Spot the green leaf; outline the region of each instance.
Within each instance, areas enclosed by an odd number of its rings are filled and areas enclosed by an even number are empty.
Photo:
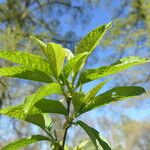
[[[93,69],[88,69],[82,72],[79,79],[78,84],[78,86],[83,83],[86,83],[91,81],[97,79],[113,74],[115,74],[119,72],[134,66],[137,65],[143,64],[149,62],[150,62],[150,59],[142,58],[135,56],[129,56],[131,57],[126,57],[121,59],[114,63],[109,66],[103,66],[99,68]]]
[[[25,107],[24,105],[12,106],[2,109],[0,109],[0,114],[6,115],[10,117],[16,118],[22,120],[35,124],[41,127],[41,128],[45,128],[45,126],[49,126],[51,122],[51,120],[47,114],[45,113],[55,113],[65,115],[67,115],[67,111],[65,107],[58,101],[45,99],[40,99],[35,105],[31,107],[30,111],[27,113],[25,113],[24,108]]]
[[[104,150],[111,150],[110,146],[107,141],[106,141],[104,137],[101,136],[97,130],[89,126],[85,123],[81,121],[77,121],[76,124],[82,127],[86,132],[95,146],[96,149],[98,150],[99,149],[98,144],[99,143],[103,149]]]
[[[53,43],[48,43],[47,48],[47,53],[46,53],[48,57],[48,59],[51,65],[51,69],[52,69],[55,76],[58,77],[62,69],[65,57],[65,53],[64,49],[61,45]]]
[[[41,141],[45,140],[49,141],[49,138],[45,136],[39,135],[32,135],[31,137],[20,139],[7,145],[0,150],[17,150],[22,148],[30,144]]]
[[[26,67],[38,70],[43,72],[49,75],[51,75],[52,74],[49,63],[43,58],[37,55],[33,54],[26,53],[18,51],[4,51],[0,50],[0,58],[3,58],[16,63],[19,64],[20,64]]]
[[[141,94],[145,93],[145,89],[141,87],[137,86],[119,86],[121,87],[116,87],[97,96],[93,98],[90,102],[90,103],[87,104],[81,112],[82,113],[84,113],[91,110],[101,106],[104,105],[109,104],[109,103],[121,100],[132,97],[141,95]]]
[[[47,96],[49,96],[53,94],[62,94],[62,91],[60,86],[58,85],[60,84],[55,83],[52,83],[45,85],[39,88],[36,93],[32,94],[32,95],[27,97],[24,104],[25,104],[25,108],[24,108],[27,113],[31,107],[41,99]]]
[[[44,99],[39,100],[31,109],[30,108],[29,114],[34,114],[38,112],[41,113],[55,113],[60,114],[67,115],[67,110],[63,105],[63,104],[58,101],[54,100]]]
[[[82,98],[82,104],[79,109],[79,115],[81,110],[82,113],[82,108],[83,110],[85,106],[92,101],[94,97],[99,91],[109,80],[105,80],[107,81],[104,81],[100,83],[89,91],[85,96],[86,97]]]
[[[99,27],[95,29],[86,35],[78,44],[75,50],[76,54],[79,54],[85,52],[89,52],[89,54],[92,52],[99,43],[106,31],[110,28],[112,23],[108,23],[110,24],[106,24]]]
[[[93,99],[94,97],[99,91],[109,80],[105,80],[107,81],[104,81],[100,83],[89,91],[86,95],[84,99],[83,98],[83,102],[87,103],[91,101],[92,97]]]
[[[48,83],[52,82],[52,79],[46,74],[38,70],[32,69],[26,67],[18,66],[13,66],[15,67],[1,68],[0,69],[0,76],[4,76],[18,78],[30,80],[44,82]]]
[[[75,56],[73,54],[69,49],[65,48],[64,47],[65,55],[68,61],[69,60],[71,59]]]
[[[38,43],[38,44],[41,48],[47,59],[50,63],[52,65],[51,67],[53,71],[53,73],[57,76],[59,76],[60,73],[62,68],[65,57],[69,60],[74,57],[74,56],[70,50],[66,48],[64,48],[60,45],[55,43],[52,43],[52,42],[47,45],[48,44],[46,44],[42,41],[38,39],[33,36],[30,38],[32,39],[36,42]]]
[[[85,146],[88,146],[89,140],[85,140],[87,141],[84,141],[75,147],[74,150],[83,150],[84,147],[85,149]]]
[[[48,128],[51,124],[51,119],[49,115],[45,113],[43,113],[41,114],[27,115],[25,121],[32,123],[42,128],[43,129]]]
[[[33,124],[37,125],[43,129],[46,127],[47,127],[51,124],[51,120],[49,116],[46,114],[42,114],[40,110],[37,109],[36,111],[32,112],[32,114],[28,113],[30,114],[26,114],[24,110],[24,105],[20,105],[16,106],[12,106],[2,109],[0,109],[0,114],[6,115],[10,117],[19,119],[24,121],[29,122]]]
[[[45,49],[47,49],[47,44],[46,44],[42,41],[34,36],[29,37],[38,44],[44,53],[45,53]]]
[[[77,55],[73,58],[68,61],[65,65],[63,69],[63,71],[65,78],[68,78],[71,72],[73,71],[75,75],[76,74],[77,74],[79,70],[80,70],[82,66],[80,66],[84,64],[82,63],[85,63],[85,60],[88,54],[87,52],[83,53]]]
[[[85,105],[83,101],[83,100],[85,96],[86,95],[82,92],[76,92],[72,93],[72,100],[74,108],[75,108],[76,114],[78,114],[80,109],[82,105],[84,106]]]

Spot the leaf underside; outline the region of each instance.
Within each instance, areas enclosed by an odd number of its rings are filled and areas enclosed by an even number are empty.
[[[34,81],[36,81],[50,83],[53,81],[51,77],[50,77],[46,74],[45,73],[38,70],[33,69],[25,67],[19,66],[13,66],[15,67],[1,68],[0,69],[0,76],[4,76],[23,79]]]
[[[51,124],[51,120],[47,114],[42,113],[39,111],[34,112],[34,114],[32,111],[32,114],[26,114],[24,110],[24,105],[20,105],[16,106],[12,106],[2,109],[0,109],[0,114],[6,115],[10,117],[15,118],[31,123],[36,125],[44,129],[46,126]]]
[[[63,73],[66,79],[67,78],[68,78],[71,72],[73,72],[75,76],[82,67],[83,63],[85,63],[85,59],[88,54],[87,52],[84,53],[82,53],[77,55],[68,61],[65,65],[63,69]]]
[[[35,102],[35,105],[30,109],[29,114],[34,114],[38,112],[43,113],[54,113],[58,114],[67,115],[67,111],[65,107],[64,108],[63,104],[56,100],[44,99],[39,100],[36,104]]]
[[[98,142],[100,144],[103,149],[104,150],[111,150],[109,143],[106,141],[104,137],[100,136],[99,132],[95,129],[89,126],[83,122],[81,121],[77,121],[76,124],[82,127],[86,132],[93,143],[96,149],[97,150],[101,147],[98,146]]]
[[[13,62],[24,66],[30,68],[41,71],[49,75],[53,74],[52,73],[51,69],[50,68],[50,64],[43,58],[37,55],[33,54],[25,53],[26,52],[14,51],[4,51],[0,50],[0,58],[3,58]]]
[[[45,128],[45,126],[50,125],[51,121],[47,113],[54,113],[58,114],[67,115],[67,111],[66,109],[59,101],[47,99],[41,99],[31,107],[30,111],[27,114],[24,110],[24,106],[25,107],[22,103],[22,105],[15,106],[11,106],[3,109],[0,109],[0,114],[6,115],[10,117],[16,118],[22,120],[35,124],[41,127],[41,128]]]
[[[86,35],[77,45],[75,50],[76,54],[81,54],[79,53],[87,52],[91,53],[99,43],[106,31],[110,28],[112,23],[108,23],[110,24],[106,24],[99,27],[95,29]]]

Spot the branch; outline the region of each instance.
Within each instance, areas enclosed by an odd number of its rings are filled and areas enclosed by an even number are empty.
[[[118,9],[119,10],[116,9],[113,16],[113,19],[116,18],[120,17],[123,13],[125,9],[130,3],[128,0],[124,0],[121,5]]]
[[[77,6],[72,6],[71,2],[57,1],[59,0],[55,1],[48,1],[47,3],[43,4],[41,4],[38,0],[37,4],[38,2],[38,7],[34,8],[33,12],[34,11],[35,11],[39,9],[44,9],[42,8],[50,6],[55,5],[62,5],[66,7],[75,9],[81,12],[83,12],[83,8],[82,10],[81,7]]]

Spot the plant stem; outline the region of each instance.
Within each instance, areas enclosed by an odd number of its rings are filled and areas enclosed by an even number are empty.
[[[71,125],[70,126],[70,122],[67,127],[65,129],[63,139],[62,146],[62,150],[64,150],[65,143],[66,141],[67,132]],[[70,106],[71,100],[69,96],[67,99],[67,108],[68,116],[66,118],[66,122],[68,122],[68,120],[67,120],[69,116],[70,108]]]
[[[67,104],[67,111],[68,113],[66,117],[66,123],[65,121],[66,125],[65,129],[62,143],[61,150],[64,150],[66,140],[67,132],[71,125],[71,121],[70,123],[69,118],[70,109],[71,99],[70,95],[66,94],[65,91],[62,86],[58,78],[57,81],[61,88],[65,97]],[[66,85],[70,93],[72,93],[72,90],[67,80]]]
[[[68,126],[65,130],[63,140],[62,146],[63,150],[64,150],[65,143],[67,134],[67,132],[70,126]]]

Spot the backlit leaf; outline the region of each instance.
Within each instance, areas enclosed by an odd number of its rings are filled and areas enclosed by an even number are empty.
[[[29,37],[38,44],[44,53],[45,53],[45,49],[47,48],[47,44],[42,41],[34,36]]]
[[[91,81],[97,79],[113,74],[115,74],[119,72],[134,66],[137,65],[143,64],[149,62],[150,62],[150,59],[142,58],[135,56],[128,56],[130,57],[126,57],[121,59],[114,63],[109,66],[103,66],[99,68],[93,69],[88,69],[82,72],[81,74],[78,82],[78,86],[83,83],[86,83]]]
[[[45,136],[39,135],[32,135],[31,137],[20,139],[7,145],[0,150],[18,150],[30,144],[41,141],[45,140],[49,141],[49,138]]]
[[[81,106],[83,105],[84,107],[84,103],[83,100],[85,96],[86,95],[82,92],[76,92],[72,93],[72,101],[77,115],[79,111]]]
[[[53,70],[53,74],[54,73],[56,77],[58,77],[62,69],[65,57],[65,53],[64,49],[61,45],[53,43],[48,43],[47,47],[47,51],[46,53],[49,61],[51,65],[51,69]]]
[[[84,99],[82,100],[87,103],[87,102],[91,101],[91,100],[98,92],[108,81],[108,80],[105,81],[100,83],[89,91],[86,95]]]
[[[77,45],[75,50],[76,54],[77,54],[85,52],[89,52],[89,54],[92,52],[99,43],[103,36],[106,32],[111,26],[112,23],[108,23],[110,24],[106,24],[99,27],[90,32],[82,39],[81,40]]]
[[[80,70],[82,66],[81,66],[84,62],[85,64],[85,59],[88,54],[87,51],[86,53],[82,53],[78,55],[77,55],[73,58],[68,61],[65,65],[63,69],[63,71],[65,78],[69,78],[68,77],[72,71],[73,72],[75,73],[73,74],[77,74],[79,70]]]
[[[141,87],[137,86],[119,86],[121,87],[116,87],[101,94],[95,97],[85,106],[81,112],[82,113],[89,111],[95,108],[99,107],[103,105],[109,104],[109,103],[121,100],[135,96],[138,96],[144,93],[145,93],[145,89]]]
[[[40,110],[34,111],[34,114],[32,111],[32,114],[28,113],[30,114],[26,114],[24,110],[24,105],[20,105],[16,106],[11,106],[6,108],[0,109],[0,114],[6,115],[10,117],[15,118],[29,122],[39,126],[40,127],[44,129],[44,128],[49,126],[51,124],[51,120],[49,116],[46,114],[41,113],[41,111]]]
[[[32,95],[27,97],[25,101],[25,108],[24,108],[27,113],[31,107],[41,99],[47,96],[49,96],[53,94],[62,94],[62,91],[60,86],[58,85],[60,84],[55,83],[52,83],[45,85],[39,88],[36,92],[37,93],[32,94]]]
[[[108,81],[107,79],[106,81],[104,81],[99,84],[93,88],[86,94],[84,98],[82,98],[82,104],[79,109],[79,114],[80,112],[80,110],[84,109],[84,108],[89,102],[93,100],[94,97],[99,91]]]
[[[0,58],[3,58],[13,62],[24,66],[30,68],[38,70],[48,74],[49,76],[52,73],[50,67],[49,63],[43,58],[37,55],[33,54],[26,53],[18,51],[4,51],[0,50]]]
[[[4,76],[17,78],[30,80],[44,82],[48,83],[52,82],[51,76],[50,78],[46,73],[45,75],[45,73],[38,70],[37,70],[30,68],[19,66],[13,66],[15,67],[1,68],[0,69],[0,76]]]
[[[75,56],[73,54],[69,49],[65,48],[64,47],[65,55],[68,61],[69,60],[71,59]]]

